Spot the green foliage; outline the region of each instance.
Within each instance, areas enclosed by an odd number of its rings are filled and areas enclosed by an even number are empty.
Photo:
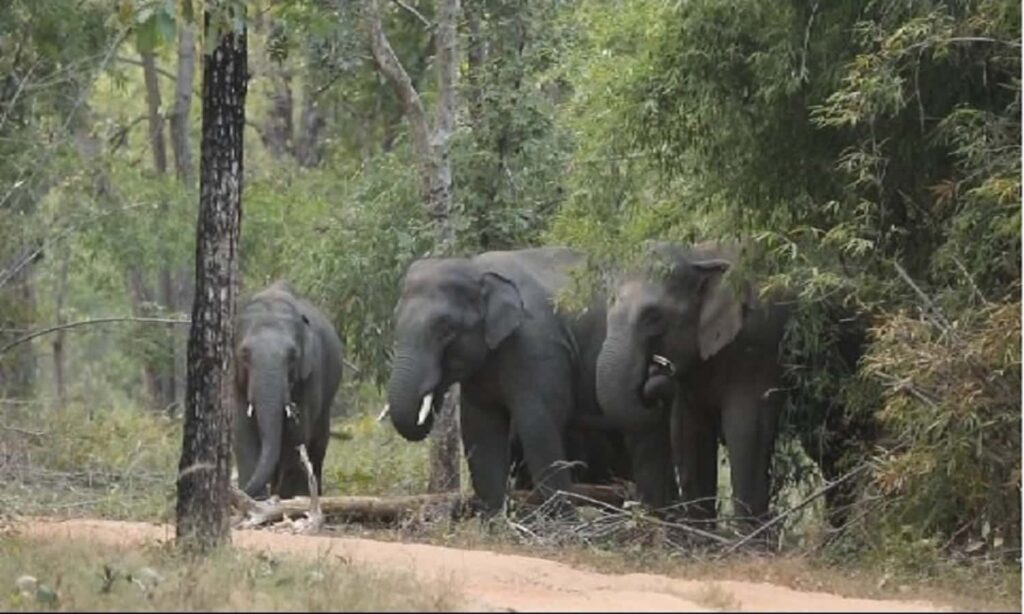
[[[1020,436],[1021,363],[1020,358],[1020,302],[983,306],[950,324],[938,319],[919,319],[897,311],[872,329],[873,343],[865,359],[864,374],[884,382],[884,403],[876,415],[889,433],[898,434],[898,446],[882,458],[874,474],[874,485],[881,494],[892,500],[890,512],[894,522],[907,526],[918,540],[941,536],[961,545],[981,540],[994,549],[1020,540],[1021,441]]]
[[[493,0],[466,9],[476,12],[479,28],[464,41],[470,58],[463,91],[468,109],[469,126],[455,135],[452,160],[456,190],[456,212],[464,249],[471,252],[514,248],[537,244],[542,229],[562,198],[562,184],[568,135],[555,122],[555,106],[562,84],[548,75],[557,57],[558,31],[553,23],[558,14],[556,2],[523,2],[519,0]]]
[[[347,441],[332,441],[324,469],[324,481],[330,493],[350,495],[379,495],[424,493],[428,483],[428,443],[411,444],[400,437],[389,423],[377,423],[377,416],[384,403],[382,396],[372,385],[364,384],[358,395],[353,415],[334,428],[351,437]]]
[[[989,342],[999,356],[1014,356],[1020,320],[1000,320],[1010,339],[987,337],[983,323],[988,309],[1013,311],[1020,291],[1020,8],[1013,2],[808,3],[787,1],[722,3],[706,0],[669,5],[638,1],[578,5],[569,20],[582,30],[569,44],[568,62],[575,96],[564,106],[577,140],[567,201],[553,222],[551,238],[587,248],[604,271],[635,261],[646,239],[697,240],[745,236],[751,251],[743,265],[762,276],[762,290],[784,290],[797,299],[783,357],[791,383],[785,426],[834,475],[860,462],[879,443],[919,470],[897,471],[906,489],[887,514],[860,514],[870,528],[906,522],[941,545],[958,530],[979,530],[979,515],[1007,514],[1003,531],[1017,520],[1004,510],[1019,503],[1019,484],[1006,488],[1007,463],[1020,454],[1019,438],[971,448],[967,441],[1020,428],[1019,386],[1011,386],[998,403],[966,395],[981,384],[973,372],[951,368],[947,361]],[[939,305],[948,320],[971,329],[960,346],[927,346],[912,365],[900,362],[908,349],[865,334],[869,325],[898,328],[896,316],[929,305]],[[912,445],[932,423],[957,421],[953,406],[898,394],[870,366],[880,359],[895,367],[902,386],[923,386],[937,372],[974,426],[947,430],[944,445]],[[951,494],[964,485],[945,474],[928,473],[927,466],[962,466],[976,481],[962,493],[972,505]],[[979,368],[1014,377],[1019,361],[979,361]],[[876,473],[859,488],[872,490],[886,472]],[[853,379],[862,350],[868,355]],[[797,474],[780,464],[782,475]]]

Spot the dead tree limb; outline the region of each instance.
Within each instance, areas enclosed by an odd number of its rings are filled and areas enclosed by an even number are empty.
[[[139,317],[123,316],[121,317],[114,317],[90,319],[67,323],[32,332],[17,339],[0,348],[0,356],[15,347],[31,340],[57,331],[89,325],[118,322],[134,322],[168,324],[191,324],[188,319],[179,319],[148,317]]]
[[[350,522],[391,523],[412,515],[429,506],[451,506],[460,511],[473,508],[474,497],[451,492],[445,493],[383,497],[379,496],[339,496],[318,498],[323,518]],[[237,488],[232,486],[231,495],[232,506],[246,516],[245,526],[256,526],[281,520],[286,516],[307,514],[312,503],[308,497],[299,497],[283,500],[272,499],[264,501],[256,501]],[[616,506],[621,506],[624,500],[623,487],[588,484],[574,484],[568,494],[600,504]],[[538,491],[514,491],[510,496],[517,502],[532,505],[543,504],[543,495]]]

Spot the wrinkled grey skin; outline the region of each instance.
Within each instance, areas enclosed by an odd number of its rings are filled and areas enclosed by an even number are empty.
[[[309,495],[308,481],[296,447],[301,443],[306,445],[319,489],[322,493],[322,466],[329,439],[330,407],[341,379],[342,344],[334,328],[325,316],[305,299],[298,297],[287,282],[278,281],[250,298],[240,309],[235,323],[236,401],[234,448],[240,486],[249,496],[262,497],[269,493],[285,498]],[[291,402],[298,413],[293,419],[287,419],[285,408]],[[246,414],[250,402],[253,408],[252,418]]]
[[[562,247],[486,252],[471,258],[422,259],[413,263],[405,275],[396,309],[396,344],[388,388],[391,423],[406,440],[419,441],[428,435],[445,390],[458,381],[461,385],[461,432],[474,490],[488,512],[499,511],[505,499],[513,435],[518,441],[532,481],[546,495],[570,485],[570,471],[555,464],[568,458],[565,445],[580,434],[566,429],[572,415],[598,412],[594,390],[594,367],[602,338],[605,320],[602,299],[583,314],[555,313],[551,298],[571,281],[567,271],[584,262],[582,254]],[[423,425],[416,424],[424,397],[433,392],[433,407]]]
[[[606,416],[621,427],[640,432],[670,431],[672,464],[657,461],[658,452],[648,451],[646,469],[655,475],[636,482],[665,480],[674,465],[683,501],[698,502],[685,508],[690,518],[714,519],[717,484],[717,448],[720,438],[728,450],[736,515],[761,519],[767,514],[770,481],[769,470],[782,403],[780,351],[788,309],[781,301],[767,304],[756,299],[756,293],[746,285],[734,290],[724,277],[739,255],[736,246],[712,244],[693,246],[659,243],[652,246],[652,255],[645,270],[627,275],[618,286],[607,314],[607,334],[597,364],[598,399]],[[675,369],[674,377],[662,371],[652,377],[653,355],[668,357]],[[642,499],[659,502],[659,493],[641,488]],[[660,262],[660,271],[649,266]]]

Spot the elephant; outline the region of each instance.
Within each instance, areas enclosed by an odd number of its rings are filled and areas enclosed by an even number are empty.
[[[715,521],[719,440],[726,446],[730,463],[735,513],[762,520],[768,512],[770,485],[770,467],[784,396],[780,350],[792,306],[782,297],[760,299],[749,282],[732,283],[728,274],[740,256],[738,244],[713,242],[691,245],[657,242],[643,266],[626,273],[616,285],[607,314],[607,333],[597,361],[597,394],[603,414],[621,429],[649,433],[668,432],[670,450],[666,457],[664,439],[635,450],[647,475],[635,476],[642,501],[650,505],[665,504],[666,496],[651,486],[675,479],[687,518]]]
[[[239,485],[250,497],[265,497],[267,493],[284,498],[310,495],[306,472],[298,450],[300,444],[305,445],[316,481],[317,494],[323,494],[322,467],[330,437],[330,408],[341,380],[343,346],[334,327],[323,313],[295,292],[288,282],[279,280],[252,296],[240,309],[235,320],[235,381],[234,452],[237,464]]]
[[[594,369],[605,326],[604,301],[596,299],[583,311],[556,310],[552,304],[557,292],[570,284],[569,270],[585,263],[583,254],[565,247],[549,247],[504,251],[490,251],[470,257],[424,258],[413,262],[406,271],[395,310],[395,348],[387,390],[388,406],[392,425],[403,438],[412,442],[423,440],[430,431],[446,390],[457,381],[461,388],[460,427],[474,492],[488,515],[498,511],[504,503],[513,447],[520,446],[527,474],[516,478],[533,484],[546,496],[569,487],[574,476],[560,461],[587,455],[604,458],[607,454],[601,445],[593,445],[605,436],[586,434],[570,425],[572,417],[582,414],[600,415],[595,396]],[[617,440],[606,437],[603,442],[614,451]]]

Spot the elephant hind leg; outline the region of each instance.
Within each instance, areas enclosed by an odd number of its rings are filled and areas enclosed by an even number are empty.
[[[515,421],[518,436],[523,443],[524,455],[535,486],[546,499],[559,490],[568,491],[572,483],[571,463],[567,460],[561,430],[549,414],[539,407],[532,407],[524,404],[518,411]]]

